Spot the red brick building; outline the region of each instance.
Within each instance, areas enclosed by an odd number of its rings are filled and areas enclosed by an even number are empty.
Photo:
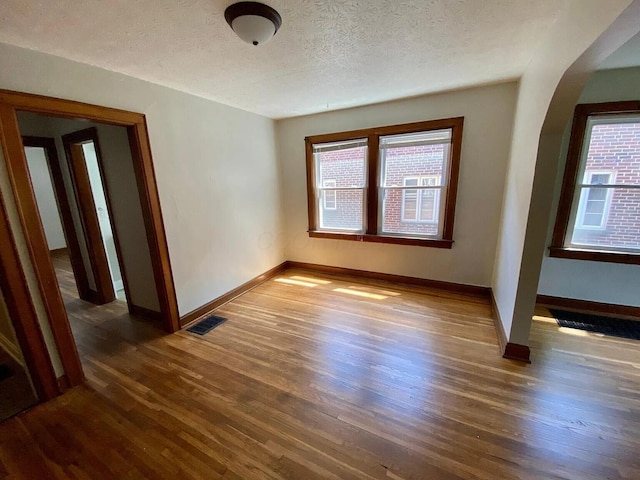
[[[391,148],[383,150],[381,161],[384,175],[383,204],[383,231],[387,233],[429,235],[438,235],[438,222],[442,205],[440,200],[444,198],[444,193],[440,187],[446,183],[445,154],[448,158],[448,144],[435,144]],[[352,190],[324,190],[320,203],[320,228],[358,230],[362,229],[364,184],[366,160],[366,146],[318,153],[317,161],[319,166],[319,185],[324,188],[356,188]],[[433,188],[402,189],[411,186]]]
[[[615,246],[631,248],[640,248],[640,189],[627,186],[640,186],[640,123],[623,123],[609,124],[603,123],[594,125],[592,130],[585,170],[581,180],[583,184],[601,185],[595,188],[586,187],[578,190],[577,194],[580,198],[575,216],[572,243],[602,246]],[[614,185],[618,187],[602,187],[602,185]]]

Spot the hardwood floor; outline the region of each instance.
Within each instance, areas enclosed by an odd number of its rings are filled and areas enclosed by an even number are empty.
[[[532,329],[532,366],[500,359],[488,300],[443,292],[289,270],[216,311],[229,320],[202,338],[185,331],[166,336],[142,320],[120,317],[113,322],[84,311],[80,347],[87,382],[64,395],[0,425],[0,478],[39,478],[371,479],[570,479],[640,478],[640,351],[636,342],[569,335],[545,320],[541,309]]]
[[[77,290],[69,257],[63,250],[52,254],[53,263],[65,306],[79,354],[86,372],[86,363],[92,356],[115,355],[122,349],[126,350],[140,342],[164,336],[160,326],[143,318],[129,314],[127,304],[123,301],[117,300],[105,305],[95,305],[80,299]]]

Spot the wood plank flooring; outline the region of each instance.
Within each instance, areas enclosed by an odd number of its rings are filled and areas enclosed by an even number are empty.
[[[52,252],[52,259],[56,275],[80,357],[84,364],[91,355],[116,355],[120,349],[127,349],[136,344],[152,338],[158,338],[164,335],[163,331],[157,326],[143,318],[129,314],[127,304],[123,301],[117,300],[105,305],[98,306],[80,299],[74,278],[70,260],[68,254],[63,251]]]
[[[74,313],[87,384],[0,425],[0,478],[93,479],[103,478],[232,479],[596,479],[640,479],[640,350],[637,342],[564,334],[539,311],[532,332],[532,366],[500,359],[489,301],[479,298],[290,269],[216,311],[229,320],[202,338],[184,331],[167,336],[146,322],[124,315],[100,319],[95,307]]]

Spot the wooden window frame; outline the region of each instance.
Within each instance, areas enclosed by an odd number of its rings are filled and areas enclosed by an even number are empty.
[[[549,249],[549,257],[605,262],[631,264],[640,264],[640,253],[625,252],[599,249],[595,247],[589,248],[565,247],[565,240],[568,233],[578,173],[579,172],[587,126],[589,117],[619,115],[640,114],[640,101],[623,101],[588,104],[579,104],[575,108],[567,157],[559,203],[551,245]]]
[[[343,132],[310,136],[305,138],[309,235],[313,238],[335,239],[381,243],[409,245],[451,249],[453,244],[453,232],[460,163],[464,117],[450,118]],[[389,135],[406,134],[443,129],[451,129],[452,133],[448,184],[446,188],[442,238],[437,239],[414,236],[379,233],[379,188],[380,172],[379,145],[380,137]],[[328,143],[353,140],[367,138],[367,163],[365,195],[366,212],[364,233],[347,233],[323,231],[318,230],[317,225],[316,185],[313,150],[313,144]]]

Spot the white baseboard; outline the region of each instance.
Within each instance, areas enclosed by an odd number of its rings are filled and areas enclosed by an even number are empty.
[[[4,350],[17,362],[24,367],[24,361],[17,345],[16,345],[4,336],[5,335],[0,334],[0,347]]]

